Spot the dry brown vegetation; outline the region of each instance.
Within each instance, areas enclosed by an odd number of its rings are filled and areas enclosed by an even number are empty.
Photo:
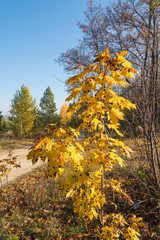
[[[5,240],[11,239],[18,240],[29,240],[33,239],[37,240],[44,239],[50,239],[54,240],[65,239],[89,239],[87,240],[96,239],[92,234],[94,226],[89,226],[85,220],[81,220],[73,211],[72,199],[65,200],[56,189],[56,184],[52,178],[44,181],[44,167],[42,167],[24,176],[13,183],[0,190],[0,239]],[[121,179],[123,186],[132,198],[133,202],[132,206],[128,207],[124,206],[124,203],[119,200],[114,192],[110,192],[108,196],[114,198],[122,212],[126,211],[125,214],[134,214],[139,217],[143,217],[145,224],[142,230],[142,239],[152,239],[158,240],[160,236],[158,211],[157,206],[157,194],[156,189],[153,184],[153,180],[147,167],[142,169],[144,163],[143,159],[140,159],[138,154],[135,150],[132,154],[131,159],[126,159],[127,164],[125,168],[116,168],[114,172],[115,178]],[[125,139],[136,151],[137,146],[133,140],[134,139]],[[113,206],[105,206],[112,211]],[[26,141],[28,145],[31,141]]]
[[[13,139],[0,139],[0,150],[4,150],[24,148],[29,148],[33,143],[33,139],[23,139],[19,140]]]

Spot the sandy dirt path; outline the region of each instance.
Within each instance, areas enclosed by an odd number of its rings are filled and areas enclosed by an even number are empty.
[[[27,148],[22,148],[24,149],[14,149],[12,150],[13,156],[19,155],[17,157],[16,163],[21,165],[21,167],[19,168],[13,168],[9,174],[8,178],[8,182],[14,181],[16,179],[24,174],[25,174],[42,165],[42,161],[38,161],[36,164],[32,165],[32,161],[31,160],[27,160],[27,157],[26,157],[29,151]],[[0,153],[0,160],[4,159],[8,157],[9,151],[7,150],[1,150]],[[2,181],[3,185],[6,184],[6,177],[3,177]]]

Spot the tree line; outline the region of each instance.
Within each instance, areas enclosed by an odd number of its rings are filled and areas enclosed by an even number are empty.
[[[7,131],[11,130],[15,138],[27,138],[32,137],[39,131],[48,124],[52,124],[53,123],[59,125],[64,125],[71,124],[71,117],[67,113],[68,107],[67,103],[64,103],[61,108],[60,114],[56,113],[57,109],[56,104],[54,100],[54,95],[49,86],[45,90],[40,100],[39,107],[36,105],[36,101],[33,98],[30,93],[29,87],[22,85],[20,89],[16,91],[12,100],[11,101],[11,105],[10,116],[6,120],[0,111],[0,132],[2,136]]]

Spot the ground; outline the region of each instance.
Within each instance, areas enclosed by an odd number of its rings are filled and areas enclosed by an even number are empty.
[[[16,162],[18,165],[19,163],[21,167],[15,168],[13,168],[11,172],[9,174],[8,178],[8,182],[14,181],[16,179],[22,175],[27,173],[31,171],[41,165],[42,163],[43,162],[39,161],[34,165],[32,165],[32,161],[31,160],[27,160],[27,157],[26,157],[29,151],[29,147],[27,146],[28,147],[24,146],[26,147],[16,149],[12,149],[13,156],[17,156],[17,160]],[[8,153],[9,155],[10,150],[0,150],[0,160],[7,158],[8,158]],[[2,181],[3,185],[7,182],[7,181],[6,177],[3,177]]]

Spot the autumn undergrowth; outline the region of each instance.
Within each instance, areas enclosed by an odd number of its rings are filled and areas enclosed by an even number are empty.
[[[49,239],[95,239],[92,230],[97,223],[96,222],[89,226],[87,222],[79,218],[73,211],[73,203],[71,199],[64,199],[61,194],[61,192],[56,190],[56,184],[52,177],[44,181],[45,164],[44,166],[28,174],[7,186],[2,188],[0,192],[0,239]],[[133,147],[134,151],[132,154],[130,159],[125,159],[126,167],[122,168],[118,167],[115,168],[113,178],[121,180],[126,192],[132,197],[133,203],[128,209],[124,203],[124,202],[120,200],[114,192],[108,193],[108,198],[112,199],[116,202],[119,209],[126,214],[130,214],[132,213],[143,218],[146,224],[143,230],[143,239],[159,239],[159,218],[155,208],[156,204],[156,192],[153,186],[149,173],[147,175],[147,168],[141,169],[143,162],[138,159],[138,155],[136,151],[136,147]],[[106,212],[110,213],[115,211],[115,206],[109,204],[104,207]],[[134,145],[134,139],[128,139],[129,145]],[[92,144],[93,150],[96,147]]]
[[[94,222],[88,226],[88,222],[83,219],[83,221],[73,210],[73,203],[71,199],[64,199],[61,194],[61,192],[56,190],[56,184],[52,177],[44,181],[44,175],[45,165],[27,174],[21,178],[5,187],[0,190],[0,240],[6,240],[11,239],[15,240],[48,239],[89,239],[97,239],[94,235],[92,229],[94,229],[98,222]],[[119,199],[115,192],[108,193],[108,198],[113,199],[117,203],[118,209],[116,210],[114,205],[110,204],[105,206],[105,211],[109,213],[120,210],[127,215],[134,214],[139,217],[143,217],[145,221],[145,227],[143,227],[143,232],[142,239],[152,239],[159,240],[158,230],[159,232],[158,225],[159,222],[158,215],[152,213],[156,204],[152,193],[152,198],[150,198],[151,194],[150,186],[148,184],[148,179],[143,179],[138,173],[138,168],[135,170],[127,165],[126,168],[115,168],[113,177],[117,179],[121,179],[126,192],[132,196],[133,202],[132,206],[126,208],[124,202]],[[150,189],[147,190],[147,185]]]
[[[74,237],[74,239],[80,239],[79,236],[85,236],[85,232],[88,232],[84,221],[79,218],[73,211],[72,200],[70,199],[64,199],[61,195],[61,193],[56,191],[56,187],[55,183],[53,179],[49,179],[44,181],[44,168],[40,168],[32,172],[19,179],[19,180],[5,187],[0,190],[0,239],[3,240],[13,239],[16,240],[24,239],[28,240],[35,239],[69,239],[70,237]]]
[[[130,158],[124,158],[125,162],[125,167],[121,168],[118,166],[115,168],[114,175],[116,179],[122,179],[123,188],[130,195],[133,202],[132,206],[126,211],[129,213],[133,212],[137,217],[142,217],[145,223],[145,227],[143,229],[142,239],[151,239],[160,240],[160,218],[158,204],[159,206],[159,191],[156,187],[155,179],[151,171],[150,172],[150,167],[146,160],[145,155],[145,143],[143,139],[138,137],[139,138],[126,138],[125,142],[127,142],[130,147],[132,147],[133,152],[131,154]]]

